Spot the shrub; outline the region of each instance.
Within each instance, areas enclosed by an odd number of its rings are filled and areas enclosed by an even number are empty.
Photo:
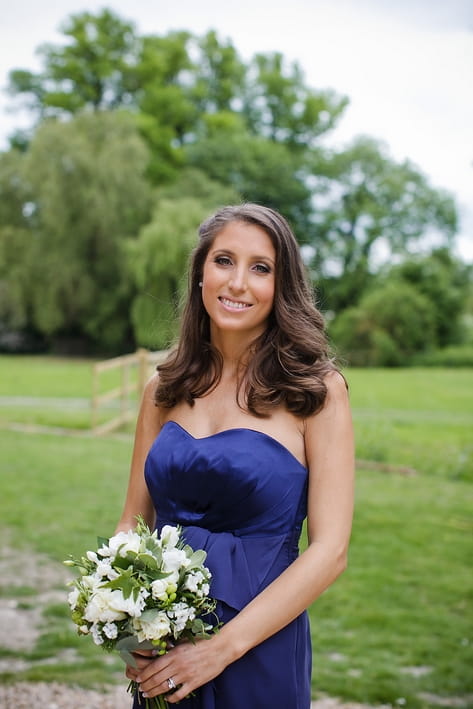
[[[416,353],[431,349],[435,343],[435,320],[434,309],[429,300],[411,285],[402,281],[393,280],[375,288],[364,296],[357,307],[347,309],[336,318],[330,329],[330,334],[336,346],[343,356],[354,366],[398,366],[407,364]]]

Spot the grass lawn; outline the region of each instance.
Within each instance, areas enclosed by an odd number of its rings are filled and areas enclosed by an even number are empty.
[[[420,472],[412,477],[361,469],[358,473],[356,513],[348,571],[311,607],[314,660],[313,695],[326,694],[356,701],[418,708],[435,706],[430,694],[445,698],[473,696],[473,637],[471,560],[473,556],[471,450],[473,370],[349,370],[346,374],[350,385],[360,458],[411,466]],[[0,529],[10,547],[44,553],[59,565],[61,560],[95,546],[97,534],[107,536],[114,528],[124,498],[131,448],[131,437],[100,438],[25,434],[4,430],[0,432],[1,459]],[[27,679],[74,682],[90,686],[117,679],[122,664],[75,635],[65,604],[53,603],[47,608],[42,633],[37,645],[26,654],[0,647],[0,656],[37,659],[33,668],[0,677],[4,681]],[[64,648],[74,648],[77,655],[74,663],[46,661]],[[81,396],[73,380],[75,364],[70,375],[61,377],[69,397]],[[77,380],[84,384],[89,363],[78,363]],[[23,588],[20,599],[22,604],[35,603],[29,589]],[[2,587],[1,596],[19,596],[12,587]],[[5,394],[4,378],[0,377],[0,396]],[[0,372],[5,361],[0,356]]]

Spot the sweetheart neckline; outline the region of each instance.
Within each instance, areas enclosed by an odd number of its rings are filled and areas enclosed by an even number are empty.
[[[206,440],[225,434],[241,431],[247,431],[261,436],[276,444],[297,462],[300,467],[307,471],[308,469],[288,448],[274,437],[262,431],[261,431],[247,427],[235,427],[216,432],[205,436],[196,437],[175,420],[168,420],[162,425],[161,430],[167,425],[172,424],[177,427],[190,438],[195,441],[201,441]]]

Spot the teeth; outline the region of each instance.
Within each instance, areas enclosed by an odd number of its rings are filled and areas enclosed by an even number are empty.
[[[248,304],[240,302],[232,301],[225,298],[220,298],[221,302],[228,307],[231,307],[237,309],[243,309],[251,306],[248,305]]]

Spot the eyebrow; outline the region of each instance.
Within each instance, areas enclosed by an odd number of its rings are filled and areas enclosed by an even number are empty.
[[[274,259],[268,256],[264,255],[252,255],[249,260],[260,261],[266,261],[274,265],[275,261]],[[231,251],[230,249],[224,248],[218,248],[210,251],[210,254],[215,255],[213,254],[219,253],[228,255],[235,256],[235,252]]]

